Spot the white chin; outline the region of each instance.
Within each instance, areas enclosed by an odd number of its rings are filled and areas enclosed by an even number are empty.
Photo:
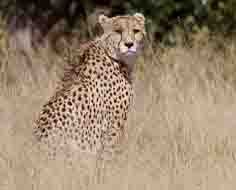
[[[135,51],[126,51],[121,53],[121,57],[132,57],[137,55],[137,52]]]
[[[136,56],[136,52],[134,52],[128,51],[126,54],[126,56]]]

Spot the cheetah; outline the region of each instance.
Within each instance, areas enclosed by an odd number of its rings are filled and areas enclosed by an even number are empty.
[[[78,152],[87,152],[95,155],[99,152],[112,149],[121,141],[125,134],[125,126],[132,102],[133,97],[132,78],[132,74],[134,63],[137,57],[143,50],[146,33],[145,28],[145,17],[140,13],[136,13],[132,15],[115,16],[110,18],[104,15],[98,16],[98,22],[103,30],[103,34],[86,44],[82,51],[75,49],[68,52],[65,58],[67,66],[58,88],[55,93],[43,107],[35,123],[34,130],[35,135],[40,144],[49,149],[49,153],[54,156],[62,147],[67,146]]]

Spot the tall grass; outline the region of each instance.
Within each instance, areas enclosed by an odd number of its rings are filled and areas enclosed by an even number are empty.
[[[108,161],[102,171],[103,178],[99,183],[94,180],[94,165],[83,165],[76,159],[70,164],[59,159],[53,162],[45,161],[43,155],[37,150],[35,141],[31,134],[33,122],[41,105],[52,95],[62,64],[61,59],[46,49],[43,49],[29,58],[27,63],[24,58],[20,59],[18,54],[14,54],[8,49],[8,56],[3,57],[1,66],[5,74],[1,82],[0,103],[0,189],[12,190],[17,189],[41,189],[45,190],[50,189],[62,190],[67,189],[109,189],[120,190],[124,189],[147,190],[151,189],[172,190],[188,190],[192,189],[211,190],[226,190],[235,189],[236,163],[236,106],[235,77],[233,72],[236,68],[235,64],[235,46],[233,41],[216,43],[214,39],[210,39],[206,36],[201,37],[197,36],[191,47],[184,44],[180,44],[173,48],[163,48],[155,50],[148,47],[144,56],[139,59],[135,73],[135,95],[134,107],[129,120],[127,139],[122,146],[122,151],[112,160]],[[15,80],[10,80],[10,76]]]

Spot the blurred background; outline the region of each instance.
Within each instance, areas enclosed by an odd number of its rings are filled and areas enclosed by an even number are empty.
[[[132,0],[128,1],[112,0],[0,0],[0,190],[7,190],[53,190],[74,190],[109,190],[212,190],[235,190],[236,184],[236,123],[235,119],[236,107],[236,46],[235,41],[236,11],[236,0]],[[85,42],[102,33],[97,23],[97,15],[102,13],[109,16],[141,12],[146,16],[147,37],[143,55],[138,59],[134,73],[134,79],[135,99],[127,127],[127,137],[121,147],[119,154],[113,159],[105,163],[105,167],[101,172],[104,178],[99,183],[93,180],[96,176],[92,163],[87,168],[76,159],[70,164],[60,160],[50,162],[46,161],[44,156],[37,148],[35,140],[32,134],[34,123],[42,106],[54,94],[56,86],[66,64],[63,59],[65,49],[77,49]]]
[[[0,5],[0,18],[6,22],[7,28],[12,36],[21,36],[17,33],[24,32],[24,38],[28,38],[30,42],[36,45],[48,37],[54,43],[62,36],[71,36],[73,32],[78,32],[77,38],[83,39],[92,37],[96,31],[96,21],[97,15],[102,13],[111,16],[119,14],[131,14],[135,12],[141,12],[147,17],[147,29],[154,39],[158,41],[165,41],[165,43],[172,45],[176,43],[176,30],[181,30],[187,33],[193,33],[198,32],[203,29],[215,34],[220,34],[226,36],[232,35],[235,31],[236,15],[235,11],[236,7],[236,0],[148,0],[144,1],[140,0],[131,0],[127,1],[117,0],[40,0],[1,0]]]

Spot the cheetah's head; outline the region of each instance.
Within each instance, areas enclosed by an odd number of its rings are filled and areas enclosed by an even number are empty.
[[[134,15],[130,15],[118,16],[109,18],[104,15],[100,15],[99,18],[99,22],[102,27],[104,32],[102,38],[104,41],[106,48],[108,48],[111,57],[122,61],[128,63],[130,62],[130,59],[136,58],[140,53],[142,49],[144,42],[144,38],[146,34],[145,27],[145,20],[144,16],[140,13],[135,13]]]

